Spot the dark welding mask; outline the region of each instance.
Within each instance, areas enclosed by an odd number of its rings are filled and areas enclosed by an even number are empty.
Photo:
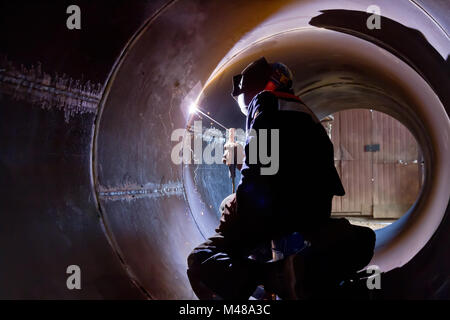
[[[235,75],[233,78],[233,86],[232,95],[234,99],[238,102],[242,110],[243,106],[241,106],[243,100],[241,95],[246,92],[255,92],[262,91],[269,80],[272,73],[272,66],[268,63],[264,57],[262,57],[255,61],[250,64],[243,70],[241,74]]]
[[[246,116],[248,112],[248,106],[244,98],[244,93],[252,93],[256,94],[263,91],[272,73],[272,68],[271,66],[264,57],[263,57],[251,63],[243,70],[241,74],[235,75],[233,78],[233,90],[231,94],[238,104],[241,111]]]

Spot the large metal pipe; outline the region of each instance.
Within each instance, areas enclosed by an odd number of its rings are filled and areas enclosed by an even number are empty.
[[[184,128],[189,118],[187,111],[190,103],[196,100],[227,127],[243,127],[243,120],[229,95],[231,75],[260,55],[287,63],[294,70],[296,92],[321,116],[347,108],[366,107],[389,113],[407,126],[421,145],[426,165],[426,178],[420,197],[412,209],[400,220],[377,234],[377,250],[373,261],[387,271],[381,297],[448,297],[450,257],[446,254],[450,187],[450,146],[448,57],[450,49],[446,16],[440,14],[449,8],[445,2],[437,1],[431,4],[409,1],[377,1],[382,17],[380,31],[366,28],[366,10],[375,1],[319,1],[271,2],[217,1],[204,5],[201,1],[171,2],[152,15],[154,8],[146,8],[147,19],[129,40],[104,81],[98,108],[88,121],[92,127],[86,126],[82,114],[69,121],[72,128],[86,128],[73,138],[83,151],[83,162],[68,161],[64,170],[59,163],[31,179],[37,183],[49,173],[48,183],[58,181],[63,191],[51,193],[52,199],[35,198],[41,192],[32,188],[22,204],[4,206],[8,213],[20,212],[21,221],[8,217],[14,230],[27,230],[26,239],[17,241],[23,251],[30,245],[30,255],[6,263],[1,270],[13,276],[0,291],[2,297],[147,297],[157,299],[194,298],[186,277],[186,258],[191,249],[211,234],[218,223],[217,204],[230,191],[226,168],[218,165],[174,165],[171,159],[173,129]],[[85,291],[71,292],[65,288],[63,265],[79,264],[89,280]],[[28,218],[34,200],[64,205],[55,214],[35,213],[47,219]],[[14,271],[19,263],[31,263],[37,269],[28,274],[30,278],[53,279],[32,288],[17,279],[27,273],[22,269]],[[50,123],[36,131],[40,133],[62,126],[47,119],[35,120],[39,115],[35,111],[29,114],[32,123]],[[2,249],[13,257],[18,245],[5,243],[12,235],[11,230],[2,230]],[[11,171],[11,165],[4,160],[11,178],[6,180],[20,190],[21,182],[14,182],[11,176],[23,171]],[[81,193],[67,187],[55,174],[79,186]],[[49,249],[44,246],[29,244],[37,237],[47,244],[60,240]],[[67,144],[48,148],[64,155]],[[3,100],[12,108],[18,104],[7,97]],[[52,156],[48,153],[41,157],[45,163]],[[90,206],[81,206],[82,201],[88,201]],[[76,168],[83,168],[79,176]]]

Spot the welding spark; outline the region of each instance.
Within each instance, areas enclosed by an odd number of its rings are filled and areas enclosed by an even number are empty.
[[[226,130],[229,130],[225,126],[216,120],[212,118],[212,117],[205,113],[201,110],[200,109],[197,105],[193,103],[193,104],[190,105],[189,110],[189,114],[199,113],[200,114],[204,116],[215,123],[221,127]]]
[[[189,114],[193,114],[197,112],[198,110],[198,109],[197,105],[193,104],[191,104],[189,108]]]

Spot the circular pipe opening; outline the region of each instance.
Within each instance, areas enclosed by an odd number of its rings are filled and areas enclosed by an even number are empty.
[[[416,202],[421,189],[424,176],[424,163],[422,159],[421,151],[416,139],[402,123],[386,114],[372,109],[348,109],[330,115],[323,119],[322,123],[334,145],[335,151],[335,165],[339,172],[347,194],[342,197],[334,197],[332,209],[332,216],[347,218],[353,224],[370,227],[375,230],[381,229],[393,223],[403,216]]]

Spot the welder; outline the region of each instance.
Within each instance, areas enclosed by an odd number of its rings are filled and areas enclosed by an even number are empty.
[[[228,141],[225,143],[224,148],[223,163],[227,165],[229,170],[229,176],[231,180],[232,184],[232,193],[235,193],[235,186],[236,170],[241,170],[242,166],[242,161],[244,157],[243,150],[242,146],[237,142],[235,140],[235,128],[228,129],[229,135]]]
[[[248,299],[257,286],[261,285],[285,299],[306,298],[335,285],[366,266],[372,258],[376,236],[371,229],[352,225],[345,219],[331,218],[332,196],[343,196],[345,192],[334,164],[334,150],[327,133],[314,113],[293,93],[293,73],[282,63],[268,63],[264,57],[253,62],[233,78],[233,95],[246,118],[246,132],[245,157],[241,172],[241,180],[235,193],[224,199],[220,209],[222,215],[215,235],[206,242],[194,249],[188,258],[188,275],[194,291],[200,299]],[[308,249],[291,255],[280,261],[266,263],[249,258],[253,250],[274,240],[282,238],[294,233],[300,234],[310,245]],[[262,174],[261,169],[270,165],[261,160],[250,161],[252,139],[259,140],[271,135],[273,130],[279,133],[279,154],[273,155],[278,157],[279,169],[272,174]],[[266,146],[265,150],[271,150],[271,146]]]

